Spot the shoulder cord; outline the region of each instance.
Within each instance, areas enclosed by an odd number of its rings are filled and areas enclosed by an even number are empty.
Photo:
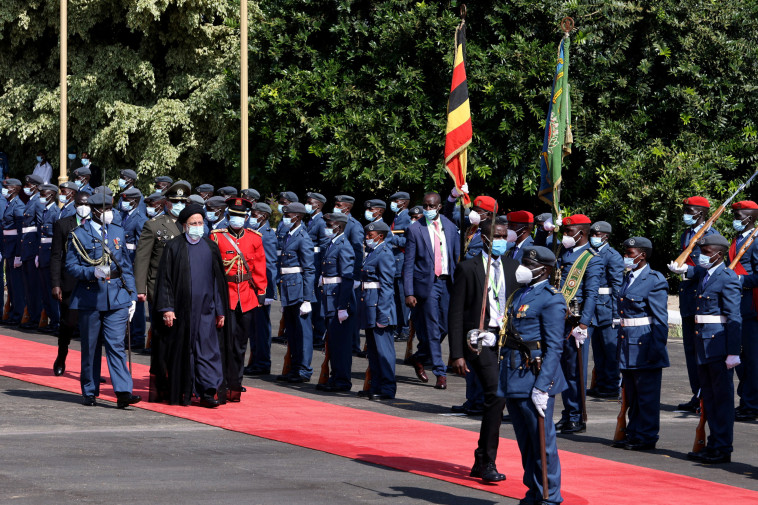
[[[234,265],[240,261],[240,256],[238,255],[228,260],[222,258],[222,262],[225,269],[225,274],[229,276]],[[220,245],[216,234],[212,234],[212,239],[219,245]],[[238,270],[239,272],[239,265]]]
[[[95,260],[89,257],[83,245],[74,233],[72,231],[72,242],[76,251],[83,260],[88,264],[92,266],[109,265],[110,263],[108,255],[104,253],[99,259]]]

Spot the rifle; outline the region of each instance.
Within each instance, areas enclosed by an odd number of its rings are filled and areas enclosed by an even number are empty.
[[[693,444],[693,448],[692,452],[698,453],[704,450],[706,446],[705,425],[707,420],[707,416],[705,411],[703,401],[700,397],[700,417],[699,422],[696,428],[695,439]]]
[[[320,377],[319,375],[318,384],[322,385],[327,383],[330,375],[329,358],[330,360],[329,343],[329,335],[328,330],[325,336],[325,354],[323,362],[321,366]]]
[[[132,356],[131,345],[130,326],[130,322],[127,318],[126,330],[127,350],[128,364],[130,375],[132,375]]]
[[[591,374],[591,378],[590,389],[594,390],[595,388],[596,390],[597,383],[596,385],[597,377],[596,379],[597,372],[596,368],[594,365]]]
[[[285,354],[282,371],[281,375],[288,375],[291,369],[291,365],[290,346],[289,341],[287,344],[287,348]]]
[[[756,170],[751,177],[736,190],[709,218],[694,235],[687,246],[675,261],[679,266],[683,266],[692,252],[697,243],[706,231],[710,228],[726,209],[727,205],[758,175],[758,170]]]
[[[729,269],[734,270],[734,269],[746,252],[752,244],[758,232],[758,226],[751,233],[744,242],[737,253],[735,257],[731,262],[728,267]]]
[[[548,474],[546,448],[545,419],[544,417],[538,414],[537,421],[538,419],[538,428],[539,434],[542,481],[542,489],[543,500],[547,501],[549,497],[549,491]],[[538,375],[541,370],[542,358],[537,356],[533,361],[533,366],[536,370],[535,375]]]
[[[370,390],[371,380],[371,372],[370,365],[367,365],[367,367],[364,378],[363,391],[367,391]],[[367,340],[365,341],[363,351],[367,352],[368,345]]]
[[[622,383],[620,403],[621,404],[620,411],[617,417],[617,423],[614,435],[613,441],[618,442],[622,441],[626,438],[627,414],[629,407],[624,385]]]
[[[486,311],[489,304],[488,293],[492,260],[492,252],[487,253],[487,262],[481,305],[480,319],[478,329],[470,330],[467,334],[467,346],[478,354],[482,351],[482,343],[483,337],[478,336],[480,333],[484,332],[484,323]],[[493,212],[493,216],[491,220],[490,232],[488,238],[490,247],[492,247],[494,237],[494,233],[497,221],[498,206],[496,202]],[[475,349],[471,346],[471,338],[473,334],[477,335],[477,345]],[[505,310],[509,307],[506,305]]]
[[[409,332],[405,355],[403,360],[409,360],[412,355],[413,351],[413,342],[415,335],[415,328],[412,318],[409,322]]]
[[[583,344],[579,344],[577,353],[578,386],[582,412],[582,422],[586,423],[587,419],[586,398],[585,382],[584,377],[583,348]],[[569,304],[570,312],[569,319],[573,319],[578,325],[578,322],[581,317],[581,307],[578,301],[574,297]],[[576,324],[569,325],[573,328]]]

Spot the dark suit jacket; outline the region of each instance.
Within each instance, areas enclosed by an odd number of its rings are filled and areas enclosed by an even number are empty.
[[[453,288],[451,294],[448,323],[450,355],[451,361],[466,356],[463,351],[468,349],[466,341],[468,331],[479,327],[485,278],[485,268],[481,253],[473,258],[459,263],[456,269]],[[507,298],[519,287],[515,277],[515,272],[520,263],[510,258],[501,258]],[[489,303],[485,310],[485,328],[489,320]]]
[[[64,293],[70,293],[76,285],[77,280],[66,272],[65,267],[65,259],[67,239],[70,233],[78,226],[76,214],[68,217],[60,219],[53,224],[53,234],[51,246],[50,268],[51,282],[52,287],[60,287]]]
[[[405,295],[426,299],[429,295],[434,279],[434,251],[430,238],[426,220],[422,218],[409,226],[406,231],[406,246],[403,276]],[[454,281],[454,269],[459,255],[460,243],[457,229],[453,223],[443,216],[439,216],[446,242],[449,273]]]

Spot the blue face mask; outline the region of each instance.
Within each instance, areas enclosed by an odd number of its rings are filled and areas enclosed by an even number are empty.
[[[217,221],[219,217],[218,216],[216,212],[210,211],[206,211],[206,219],[211,222],[213,222]]]
[[[82,161],[82,166],[88,166],[90,164],[90,160],[87,158],[83,158]]]
[[[374,216],[372,211],[371,210],[367,210],[364,212],[364,216],[367,221],[372,221],[374,220]]]
[[[26,187],[22,190],[24,190],[24,192],[27,196],[31,196],[33,193],[33,189],[29,187]]]
[[[126,180],[122,178],[119,178],[118,183],[119,188],[121,188],[122,189],[126,187]]]
[[[179,213],[185,208],[185,203],[181,202],[175,202],[177,203],[172,203],[171,214],[175,216],[176,217],[178,217]]]
[[[229,219],[229,223],[232,228],[239,229],[243,227],[245,223],[245,218],[242,216],[238,216],[234,215],[236,216],[231,216]]]
[[[683,216],[683,220],[686,225],[690,226],[694,225],[697,221],[697,220],[693,214],[684,214]]]
[[[292,218],[286,217],[284,217],[281,222],[282,222],[283,225],[288,228],[291,227],[292,223]]]
[[[153,207],[147,207],[146,209],[148,217],[153,217],[157,214],[157,210]]]
[[[591,237],[590,240],[591,245],[595,248],[600,248],[603,244],[604,243],[602,238],[598,237]]]
[[[325,228],[325,236],[328,237],[332,237],[335,235],[335,231],[331,228]]]
[[[68,159],[71,160],[75,160],[76,158],[76,154],[74,153],[69,153],[68,155]]]
[[[67,203],[67,199],[66,195],[59,195],[58,198],[59,202],[63,203],[63,204]]]
[[[283,213],[284,205],[282,204],[278,204],[278,211],[281,213]]]
[[[81,180],[78,179],[74,181],[78,188],[81,188],[84,184],[85,183]]]
[[[4,187],[3,187],[1,191],[2,191],[2,196],[4,197],[8,197],[10,193],[8,189]]]
[[[248,220],[248,225],[253,227],[257,229],[259,226],[260,222],[258,218],[254,217],[250,217]]]
[[[204,235],[204,229],[202,225],[192,225],[188,226],[188,231],[187,233],[189,237],[196,240],[200,238]]]
[[[122,201],[121,207],[123,211],[128,211],[132,210],[132,203],[128,201]]]
[[[493,256],[498,257],[504,255],[507,251],[509,243],[504,239],[497,239],[493,241],[491,251]]]
[[[698,258],[698,265],[706,269],[711,267],[712,261],[712,257],[706,255],[701,253]]]
[[[741,220],[735,219],[732,224],[735,231],[740,232],[744,231],[746,227],[746,225],[743,221],[745,220]]]
[[[634,258],[628,257],[624,257],[623,259],[625,268],[629,270],[635,270],[637,265],[635,261],[639,256],[639,255],[635,257]]]
[[[427,220],[432,221],[436,218],[438,214],[438,210],[431,210],[425,209],[423,212]]]
[[[340,214],[344,213],[342,209],[338,207],[335,206],[333,210],[333,213]]]
[[[381,243],[373,239],[367,239],[365,242],[366,247],[370,249],[374,249]]]
[[[305,204],[304,206],[306,211],[309,215],[314,213],[315,210],[311,204]]]
[[[41,163],[43,159],[41,156],[37,156],[36,159],[38,163]]]
[[[399,207],[397,202],[391,202],[390,207],[390,208],[393,213],[397,213],[399,211]]]

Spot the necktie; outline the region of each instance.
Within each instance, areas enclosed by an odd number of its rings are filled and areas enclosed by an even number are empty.
[[[624,295],[631,282],[632,278],[633,278],[633,274],[630,273],[626,278],[623,285],[621,289],[621,295]]]
[[[492,265],[494,270],[495,287],[498,288],[500,287],[500,279],[501,277],[500,260],[495,260]],[[505,303],[504,296],[505,296],[504,289],[499,289],[497,292],[498,305],[500,309],[498,315],[498,316],[502,316],[504,309],[505,309],[504,304]]]
[[[514,246],[514,247],[512,250],[511,258],[513,258],[515,259],[519,249],[519,246]]]
[[[704,291],[706,285],[709,279],[710,275],[707,271],[705,275],[703,278],[703,280],[701,286],[701,292]]]
[[[433,225],[435,229],[435,244],[433,244],[434,248],[434,262],[435,275],[438,276],[442,275],[442,257],[441,242],[439,237],[440,233],[439,221],[433,221]]]
[[[740,252],[739,251],[742,245],[747,237],[747,235],[741,235],[737,238],[736,245],[736,252]]]

